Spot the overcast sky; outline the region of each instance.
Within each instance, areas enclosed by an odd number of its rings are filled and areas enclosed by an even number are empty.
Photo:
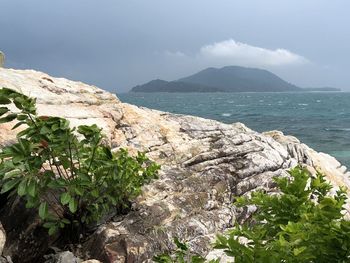
[[[194,73],[209,66],[218,67],[229,65],[238,65],[264,68],[272,71],[288,81],[300,86],[332,86],[350,90],[350,0],[344,0],[199,0],[59,0],[0,0],[0,48],[6,55],[6,67],[37,69],[56,76],[83,81],[113,92],[123,92],[138,84],[157,78],[172,80]]]

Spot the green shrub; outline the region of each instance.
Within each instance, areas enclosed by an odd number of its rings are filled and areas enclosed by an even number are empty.
[[[178,238],[174,238],[174,242],[177,248],[174,252],[173,250],[169,255],[169,253],[165,253],[158,255],[153,258],[153,261],[159,263],[204,263],[205,259],[202,257],[198,255],[196,255],[190,252],[186,243],[180,242]],[[218,260],[211,260],[210,263],[217,263],[220,261]]]
[[[50,235],[62,228],[68,227],[81,231],[89,224],[97,222],[113,209],[122,210],[128,207],[130,200],[140,194],[142,185],[156,177],[159,166],[147,159],[144,154],[140,153],[135,157],[130,157],[125,149],[112,154],[110,147],[103,144],[103,136],[100,129],[96,125],[88,126],[79,126],[76,130],[69,127],[69,121],[63,118],[43,116],[38,116],[36,110],[36,100],[4,87],[0,92],[0,105],[14,104],[17,109],[16,113],[5,106],[0,107],[0,123],[5,123],[14,120],[18,121],[14,129],[24,124],[25,128],[17,134],[17,142],[2,149],[0,153],[0,171],[1,193],[11,192],[11,194],[17,194],[25,199],[27,208],[38,208],[39,215]]]
[[[320,263],[337,262],[350,262],[350,222],[345,220],[343,214],[343,207],[347,199],[345,189],[340,189],[335,196],[330,196],[329,192],[332,187],[327,183],[322,175],[318,173],[316,178],[311,178],[307,170],[298,167],[290,171],[291,179],[285,178],[275,178],[276,183],[281,191],[281,195],[269,195],[262,192],[254,192],[250,198],[238,198],[236,206],[255,205],[257,210],[252,219],[241,226],[237,225],[225,235],[219,236],[214,248],[224,249],[227,255],[235,257],[235,262],[263,262],[274,263],[287,262],[304,263],[316,262]],[[242,237],[246,238],[245,244],[238,241]]]

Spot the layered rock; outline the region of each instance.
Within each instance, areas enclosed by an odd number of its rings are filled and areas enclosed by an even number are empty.
[[[142,194],[134,203],[131,212],[125,216],[116,216],[112,221],[102,225],[97,230],[82,247],[82,251],[86,258],[95,258],[105,262],[140,262],[149,261],[154,254],[173,247],[173,237],[178,237],[189,242],[190,248],[206,257],[210,249],[210,243],[217,233],[231,227],[236,220],[243,221],[252,211],[248,209],[238,209],[231,205],[234,197],[247,194],[257,189],[262,189],[269,192],[274,190],[273,176],[287,176],[287,170],[299,163],[308,167],[312,171],[321,170],[335,186],[344,185],[350,187],[349,176],[346,171],[334,158],[322,153],[317,153],[291,136],[284,136],[281,132],[257,133],[240,123],[230,124],[189,116],[177,115],[138,107],[120,102],[116,96],[92,86],[60,78],[53,78],[41,72],[0,69],[0,86],[18,90],[37,99],[39,114],[59,116],[69,119],[72,125],[87,124],[95,124],[102,127],[112,148],[116,150],[121,147],[128,148],[131,152],[146,151],[150,158],[162,165],[160,178],[145,186]],[[0,128],[0,146],[11,143],[15,137],[11,124],[2,124]],[[8,242],[5,246],[4,253],[14,253],[15,249]]]

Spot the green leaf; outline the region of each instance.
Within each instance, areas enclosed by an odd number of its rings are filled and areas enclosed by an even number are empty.
[[[5,193],[11,190],[20,182],[20,178],[16,178],[5,182],[2,187],[1,192],[1,194]]]
[[[5,174],[3,178],[2,179],[2,180],[6,180],[12,177],[17,177],[21,176],[22,173],[21,170],[17,169],[13,170],[12,170],[6,173]]]
[[[91,191],[91,195],[96,198],[99,196],[99,193],[97,189],[93,189],[95,190]]]
[[[44,202],[40,204],[39,209],[39,215],[41,219],[45,220],[47,218],[48,212],[48,204],[45,202]]]
[[[77,210],[78,204],[77,200],[76,200],[73,198],[71,198],[69,202],[69,210],[73,213],[75,213]]]
[[[103,147],[103,150],[106,155],[108,159],[112,159],[113,157],[112,153],[110,148],[106,147]]]
[[[204,263],[205,261],[205,259],[203,257],[199,256],[198,256],[194,255],[196,256],[192,256],[191,261],[193,263]]]
[[[20,196],[24,196],[27,192],[27,180],[23,179],[18,186],[17,191],[18,195]]]
[[[297,256],[301,253],[307,249],[307,247],[303,246],[303,247],[295,248],[293,249],[293,253],[296,257]]]
[[[0,104],[11,104],[11,100],[8,99],[8,98],[1,96],[0,97]]]
[[[173,261],[171,257],[169,255],[165,254],[161,254],[161,255],[154,256],[152,260],[157,263],[173,263]]]
[[[56,223],[54,222],[47,222],[43,224],[43,227],[48,228],[52,228],[50,227],[56,226]]]
[[[0,116],[1,116],[9,111],[10,110],[6,107],[0,107]]]
[[[181,250],[183,251],[187,251],[188,249],[187,245],[184,243],[180,242],[178,238],[176,237],[175,236],[174,241],[175,245]]]
[[[57,233],[58,229],[57,225],[53,225],[55,226],[51,226],[48,231],[48,234],[51,236],[56,233]]]
[[[37,184],[34,180],[30,180],[28,186],[27,191],[30,196],[35,197],[37,193]]]
[[[65,224],[71,224],[71,223],[68,219],[64,218],[60,221],[63,222]]]
[[[66,193],[62,193],[60,199],[60,200],[63,205],[65,205],[69,203],[72,197],[71,196],[69,193],[65,192]]]
[[[21,122],[17,122],[12,128],[12,130],[13,130],[24,124],[26,124],[26,122],[20,121]]]
[[[16,120],[17,114],[13,113],[10,114],[5,117],[1,118],[0,119],[0,124],[3,123],[5,123],[13,121],[15,118]]]
[[[14,96],[19,95],[25,97],[26,97],[25,95],[21,94],[16,91],[15,90],[4,87],[1,89],[0,90],[0,98],[1,96],[10,97],[16,97]]]
[[[23,105],[21,104],[25,103],[24,98],[22,97],[16,97],[13,101],[13,102],[17,108],[21,110],[23,109]]]
[[[47,128],[49,127],[43,126],[40,130],[40,134],[45,134],[43,135],[48,134],[52,133],[51,132],[51,129]]]
[[[29,119],[28,118],[28,116],[24,114],[20,114],[17,116],[17,120],[22,121]]]
[[[221,235],[217,235],[217,243],[220,243],[220,245],[224,245],[225,247],[227,244],[227,240],[225,236]]]
[[[53,189],[57,189],[61,187],[59,183],[55,180],[51,180],[47,185],[49,188]]]
[[[82,196],[84,194],[83,189],[78,186],[77,185],[74,189],[75,193],[80,196]]]
[[[26,204],[26,208],[32,208],[36,206],[36,202],[32,200],[28,200]]]

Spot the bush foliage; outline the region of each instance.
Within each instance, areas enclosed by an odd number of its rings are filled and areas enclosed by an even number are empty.
[[[4,87],[0,92],[0,104],[5,106],[0,106],[0,123],[18,120],[13,129],[23,125],[24,127],[17,135],[17,142],[2,149],[0,153],[0,171],[1,193],[17,194],[26,200],[26,208],[38,208],[39,215],[50,235],[67,226],[76,226],[80,229],[89,224],[98,221],[112,209],[122,210],[129,205],[129,201],[141,193],[141,186],[156,177],[159,166],[147,159],[144,154],[140,153],[135,157],[130,157],[127,151],[122,149],[114,154],[108,146],[103,144],[103,136],[100,129],[95,125],[89,126],[83,125],[76,128],[70,128],[69,121],[63,118],[44,116],[38,116],[36,109],[36,100]],[[9,104],[15,106],[16,112],[10,110]]]
[[[214,247],[224,249],[227,255],[235,257],[235,263],[242,262],[246,263],[255,262],[278,263],[283,262],[308,263],[315,262],[319,263],[338,262],[350,262],[350,222],[344,219],[344,212],[343,207],[347,199],[345,189],[341,189],[333,196],[328,194],[332,187],[319,172],[316,178],[312,178],[307,170],[297,167],[290,171],[291,178],[274,178],[281,191],[281,195],[271,195],[261,192],[254,192],[250,198],[243,197],[237,199],[236,206],[255,205],[258,209],[251,220],[242,225],[236,225],[227,235],[219,236]],[[241,242],[243,236],[247,242]]]

